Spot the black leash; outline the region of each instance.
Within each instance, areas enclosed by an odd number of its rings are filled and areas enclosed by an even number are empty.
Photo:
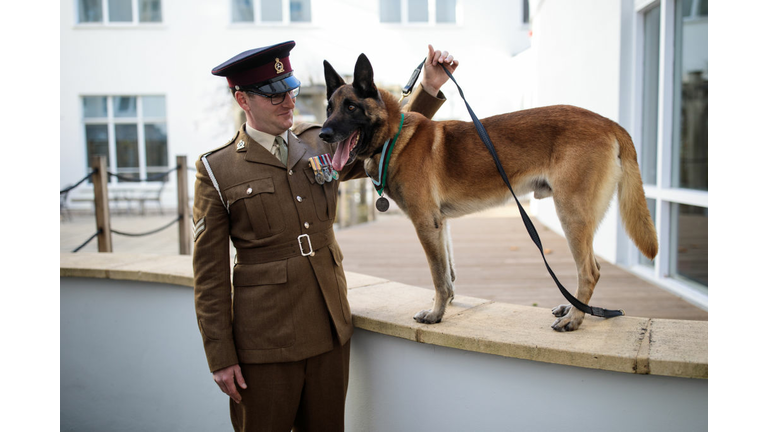
[[[626,315],[622,310],[609,310],[602,308],[589,306],[580,301],[572,295],[568,291],[559,281],[547,262],[542,244],[538,234],[533,224],[515,194],[494,147],[485,129],[469,105],[465,98],[462,90],[452,75],[444,65],[441,65],[448,77],[454,82],[466,106],[481,139],[490,153],[503,180],[509,189],[517,204],[520,213],[526,228],[532,240],[540,251],[542,258],[549,273],[565,298],[575,307],[582,312],[598,317],[609,318]],[[409,95],[415,83],[426,60],[417,67],[410,79],[402,93],[407,96],[406,89]]]

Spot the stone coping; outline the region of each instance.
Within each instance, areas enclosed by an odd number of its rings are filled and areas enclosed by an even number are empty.
[[[434,325],[419,324],[411,318],[415,313],[431,306],[433,291],[356,273],[346,272],[354,327],[423,343],[534,361],[628,373],[708,379],[708,322],[634,317],[619,317],[608,320],[587,316],[579,331],[564,333],[555,332],[549,327],[554,320],[549,309],[496,302],[458,295],[449,307],[441,323]],[[156,282],[193,287],[191,257],[105,253],[60,253],[60,277],[79,277]]]

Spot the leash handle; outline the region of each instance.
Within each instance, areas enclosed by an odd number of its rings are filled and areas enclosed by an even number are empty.
[[[511,186],[510,182],[487,132],[467,102],[462,90],[452,75],[444,65],[441,65],[447,75],[455,84],[466,106],[481,139],[490,153],[503,180],[509,189],[516,202],[525,226],[532,240],[540,251],[542,258],[549,273],[565,298],[575,307],[581,311],[588,314],[599,317],[608,318],[625,315],[622,310],[609,310],[598,307],[592,307],[585,304],[572,295],[568,291],[559,281],[547,262],[542,244],[539,236],[533,224],[515,194]],[[424,62],[422,62],[419,68],[423,67]]]
[[[402,91],[402,96],[401,94],[400,101],[402,101],[406,97],[408,97],[412,92],[414,86],[420,75],[422,69],[426,61],[426,57],[417,67],[412,73],[412,74]]]

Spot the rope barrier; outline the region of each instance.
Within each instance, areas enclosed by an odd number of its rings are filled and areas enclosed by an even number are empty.
[[[100,229],[82,244],[73,250],[72,253],[76,253],[77,252],[85,246],[91,241],[103,232],[104,231]]]
[[[111,232],[115,234],[132,237],[139,237],[154,234],[168,228],[181,220],[183,218],[180,216],[169,223],[157,229],[144,233],[128,233],[122,232],[112,229]]]
[[[123,176],[109,172],[106,173],[110,176],[115,177],[123,181],[131,182],[154,181],[164,178],[173,172],[178,170],[182,167],[178,165],[165,172],[143,179],[136,179]],[[130,237],[138,237],[150,235],[157,233],[168,228],[182,220],[182,216],[180,216],[165,225],[156,229],[142,233],[127,233],[112,229],[110,231],[111,233]],[[89,174],[75,184],[60,191],[60,194],[65,196],[72,190],[90,178],[99,171],[97,169],[93,169]],[[95,238],[102,234],[104,230],[100,229],[99,230],[79,246],[72,251],[74,253],[78,252]]]
[[[110,231],[111,233],[130,237],[139,237],[144,236],[151,235],[166,229],[172,226],[181,220],[183,216],[179,216],[179,217],[173,220],[169,223],[161,227],[154,230],[143,233],[127,233],[112,229]],[[84,247],[91,241],[104,231],[100,229],[87,240],[82,244],[71,252],[76,253]]]
[[[109,176],[115,177],[122,181],[131,182],[155,181],[163,178],[167,176],[171,173],[181,168],[178,164],[177,166],[163,173],[158,174],[144,179],[137,179],[123,176],[123,175],[116,174],[109,172],[108,173]]]
[[[81,184],[85,181],[89,179],[98,171],[97,169],[93,169],[89,174],[72,186],[71,186],[60,191],[60,194],[65,194],[67,193]]]

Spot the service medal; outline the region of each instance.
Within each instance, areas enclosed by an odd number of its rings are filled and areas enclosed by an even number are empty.
[[[325,178],[325,182],[329,182],[333,180],[333,177],[331,172],[332,168],[332,165],[331,160],[329,154],[325,154],[320,157],[324,161],[323,166],[323,171]]]
[[[319,184],[324,184],[326,180],[325,181],[325,176],[323,172],[323,168],[319,156],[314,156],[316,157],[309,158],[309,162],[314,172],[316,181]]]
[[[388,210],[389,206],[390,205],[388,200],[383,196],[382,196],[376,201],[375,205],[378,211],[381,212],[385,212]]]

